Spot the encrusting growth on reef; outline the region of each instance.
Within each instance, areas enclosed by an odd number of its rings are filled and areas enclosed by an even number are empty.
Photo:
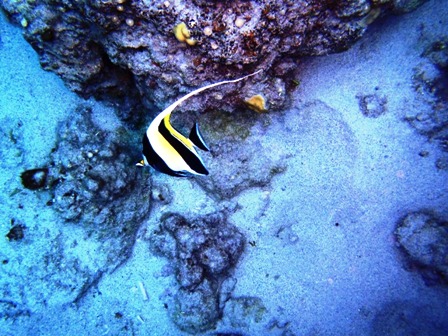
[[[174,34],[178,41],[187,43],[188,45],[193,46],[197,43],[197,41],[191,38],[191,34],[188,28],[184,22],[181,22],[175,26],[173,30]]]
[[[245,101],[245,102],[249,108],[259,113],[262,113],[267,112],[266,104],[266,100],[265,99],[262,95],[258,94],[257,94],[246,100]]]

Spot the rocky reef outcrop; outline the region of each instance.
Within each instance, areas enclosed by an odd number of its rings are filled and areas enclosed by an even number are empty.
[[[195,334],[213,328],[222,314],[222,310],[227,297],[224,282],[230,275],[244,249],[245,239],[242,233],[234,226],[227,222],[224,212],[219,212],[189,219],[181,215],[173,213],[165,213],[161,219],[161,224],[153,231],[148,234],[151,249],[154,253],[167,257],[174,266],[179,288],[172,301],[168,306],[170,316],[180,329]]]
[[[428,211],[421,211],[408,214],[403,220],[395,232],[398,242],[408,258],[408,264],[410,269],[415,269],[420,270],[424,280],[427,284],[448,283],[448,223],[434,214]]]
[[[327,0],[299,1],[212,1],[198,0],[190,1],[102,0],[75,2],[62,0],[16,1],[2,1],[2,6],[12,20],[22,25],[26,38],[38,53],[43,67],[58,74],[70,88],[85,97],[94,96],[120,105],[121,119],[137,123],[142,115],[134,111],[142,103],[147,107],[155,106],[160,109],[179,95],[205,83],[227,78],[234,78],[261,68],[265,69],[262,81],[251,80],[236,86],[223,87],[218,98],[201,100],[201,110],[219,109],[231,111],[253,95],[264,97],[268,109],[280,109],[287,103],[289,91],[297,85],[295,70],[300,56],[327,54],[346,50],[364,34],[368,25],[383,14],[408,12],[425,1],[367,0],[338,2]]]
[[[10,194],[10,223],[4,238],[7,242],[2,248],[2,273],[0,285],[0,319],[17,319],[30,316],[42,310],[79,303],[99,282],[104,275],[112,273],[130,257],[138,230],[149,213],[151,205],[150,197],[151,179],[138,177],[143,172],[135,168],[129,145],[125,144],[126,131],[120,127],[113,130],[98,126],[98,121],[94,121],[91,106],[81,105],[72,112],[71,118],[61,123],[58,129],[58,143],[39,168],[21,171],[22,165],[21,156],[14,157],[19,152],[24,153],[20,129],[6,132],[15,142],[16,149],[8,153],[3,163],[3,167],[16,161],[18,178],[20,187]]]
[[[436,167],[441,170],[448,170],[448,84],[447,80],[448,76],[448,36],[432,38],[432,42],[426,45],[424,52],[422,54],[422,60],[420,64],[414,68],[413,85],[414,89],[418,94],[418,99],[417,103],[421,106],[417,113],[412,115],[407,115],[406,119],[413,128],[419,133],[427,137],[429,141],[438,144],[442,152],[436,162]],[[427,154],[423,153],[423,156]]]
[[[150,179],[138,179],[139,170],[127,168],[134,166],[133,157],[128,154],[130,150],[123,141],[127,134],[123,129],[119,129],[114,132],[108,132],[93,123],[91,109],[87,106],[80,106],[75,112],[75,116],[62,124],[59,131],[59,142],[52,155],[49,183],[54,198],[49,202],[59,213],[61,217],[70,222],[82,223],[88,235],[93,235],[108,246],[104,250],[110,262],[110,266],[117,266],[129,257],[138,228],[149,212],[150,208],[149,192],[151,183]]]

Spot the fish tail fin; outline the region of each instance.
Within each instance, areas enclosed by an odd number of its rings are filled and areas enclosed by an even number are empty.
[[[189,137],[189,138],[195,146],[205,151],[209,151],[210,150],[208,146],[206,144],[200,132],[199,127],[197,123],[195,123],[191,130]]]

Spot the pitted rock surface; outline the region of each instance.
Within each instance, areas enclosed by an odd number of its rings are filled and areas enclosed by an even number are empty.
[[[223,281],[229,277],[244,249],[245,239],[242,233],[235,227],[227,222],[225,214],[218,212],[195,218],[188,219],[180,214],[168,213],[162,216],[161,223],[148,237],[152,251],[169,259],[171,264],[175,265],[176,278],[180,287],[174,298],[174,302],[168,305],[171,318],[181,330],[196,333],[213,328],[221,315],[224,297],[228,297],[229,293],[220,294]]]
[[[73,118],[62,124],[59,131],[59,141],[57,147],[52,155],[53,166],[50,170],[52,185],[51,189],[54,193],[53,206],[65,220],[76,223],[81,223],[89,236],[92,235],[104,243],[104,251],[109,257],[112,267],[116,267],[128,257],[134,242],[137,231],[143,219],[148,215],[150,208],[150,179],[138,176],[143,173],[134,167],[133,156],[129,155],[130,149],[126,147],[125,142],[126,132],[122,129],[112,132],[106,132],[93,123],[90,108],[81,106]]]
[[[328,0],[298,1],[233,1],[219,2],[202,0],[186,1],[145,0],[125,1],[105,0],[73,2],[62,0],[19,1],[7,0],[2,2],[2,7],[14,21],[21,24],[26,38],[38,53],[43,67],[60,75],[69,87],[85,97],[93,96],[121,104],[120,111],[122,119],[135,123],[140,121],[141,114],[134,109],[142,102],[149,108],[154,103],[158,109],[164,108],[168,101],[174,101],[178,96],[206,83],[229,78],[235,78],[262,68],[264,80],[250,80],[238,87],[230,86],[220,88],[221,96],[228,98],[223,100],[202,100],[200,106],[203,111],[220,108],[231,112],[235,108],[231,101],[241,102],[250,97],[249,92],[254,90],[265,97],[272,109],[281,109],[288,101],[288,95],[278,90],[289,91],[294,87],[298,57],[308,55],[322,55],[346,50],[360,38],[375,19],[391,12],[409,12],[425,0],[370,0],[337,2]],[[172,30],[181,23],[185,24],[192,43],[188,44],[176,38]]]

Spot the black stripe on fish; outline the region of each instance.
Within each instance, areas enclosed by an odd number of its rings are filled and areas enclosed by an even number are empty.
[[[158,171],[172,176],[182,177],[187,175],[185,173],[179,172],[174,171],[168,167],[168,166],[160,156],[155,152],[150,143],[146,133],[145,133],[142,140],[143,148],[143,154],[148,164]]]
[[[197,147],[205,151],[209,151],[210,150],[208,146],[206,144],[201,134],[197,123],[195,123],[190,133],[189,138]]]
[[[189,149],[178,139],[172,135],[165,125],[164,120],[162,120],[159,125],[158,129],[160,133],[177,152],[180,155],[190,168],[198,174],[205,175],[209,174],[208,170],[207,170],[199,157]]]

